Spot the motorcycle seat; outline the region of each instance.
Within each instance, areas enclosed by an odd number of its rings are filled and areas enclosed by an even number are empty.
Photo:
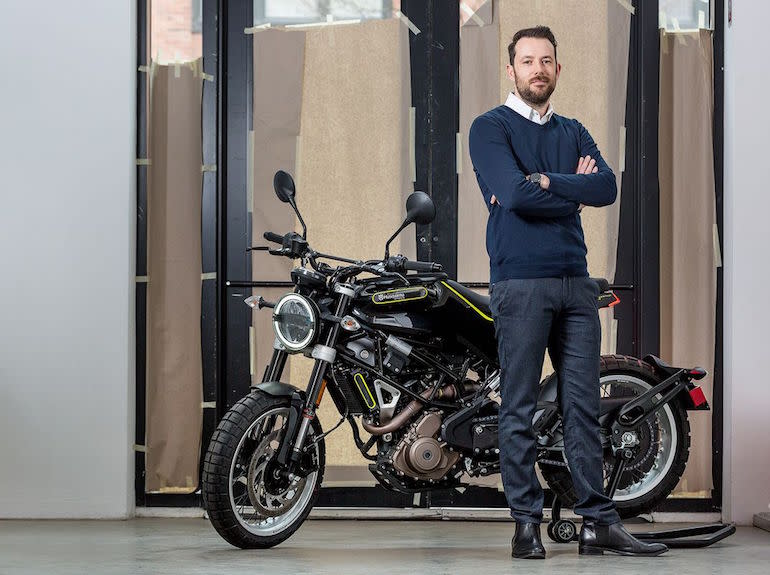
[[[477,308],[484,314],[491,318],[492,314],[489,304],[490,298],[482,294],[480,294],[465,286],[455,281],[447,279],[443,281],[469,303]]]
[[[682,368],[672,366],[660,358],[652,354],[648,354],[642,360],[647,363],[652,365],[657,372],[667,375],[672,375],[678,371]]]
[[[458,282],[448,279],[443,281],[470,303],[477,308],[484,314],[491,317],[492,314],[489,305],[490,297],[485,295],[480,294]],[[600,293],[609,290],[609,283],[607,279],[603,278],[589,278],[596,283],[599,288]]]
[[[600,293],[607,291],[609,288],[609,282],[607,279],[603,278],[593,278],[592,276],[591,280],[595,282],[598,286],[600,291]]]

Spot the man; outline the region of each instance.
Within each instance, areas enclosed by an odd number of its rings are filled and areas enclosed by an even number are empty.
[[[534,470],[536,450],[532,425],[546,346],[557,373],[565,439],[565,451],[578,497],[575,512],[583,516],[579,545],[580,554],[601,554],[606,550],[627,555],[658,555],[668,550],[664,544],[646,544],[632,537],[621,524],[613,502],[603,491],[602,452],[598,423],[599,405],[600,330],[597,305],[598,287],[588,276],[585,245],[579,213],[584,205],[598,207],[613,204],[617,194],[615,176],[601,156],[591,136],[578,121],[557,115],[550,103],[561,69],[556,57],[556,41],[549,28],[541,26],[516,32],[508,49],[510,60],[506,73],[516,88],[504,104],[476,118],[470,130],[470,153],[481,192],[489,210],[486,243],[490,259],[490,304],[494,319],[501,368],[500,453],[504,489],[516,526],[511,555],[518,558],[546,558],[539,527],[542,518],[543,494]]]

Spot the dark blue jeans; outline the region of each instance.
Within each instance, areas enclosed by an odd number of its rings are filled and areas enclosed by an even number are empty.
[[[599,411],[599,382],[601,329],[597,306],[598,286],[587,277],[565,277],[561,278],[513,279],[495,282],[490,288],[490,304],[494,320],[501,370],[501,390],[502,402],[499,415],[499,434],[501,471],[505,494],[514,520],[539,523],[542,519],[543,493],[535,472],[536,448],[532,421],[535,413],[546,347],[559,378],[559,398],[563,419],[565,451],[578,498],[575,513],[606,525],[620,520],[613,501],[604,494],[603,483],[602,451],[598,419]]]

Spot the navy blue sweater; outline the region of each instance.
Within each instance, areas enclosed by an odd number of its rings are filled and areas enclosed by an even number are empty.
[[[577,276],[587,276],[586,249],[578,208],[580,203],[590,206],[607,206],[615,201],[617,193],[615,176],[600,154],[594,141],[588,132],[578,121],[554,114],[544,126],[528,120],[507,106],[500,106],[474,119],[469,136],[470,154],[479,185],[489,212],[486,236],[486,245],[490,260],[490,283],[515,278],[535,278]],[[575,174],[579,158],[587,155],[596,160],[597,174]],[[551,182],[548,191],[527,180],[526,176],[537,172],[547,175]],[[490,205],[491,195],[495,195],[500,205]]]

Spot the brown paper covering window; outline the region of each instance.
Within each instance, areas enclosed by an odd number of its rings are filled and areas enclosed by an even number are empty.
[[[254,147],[253,242],[264,244],[260,234],[266,230],[282,233],[291,230],[301,231],[289,206],[276,200],[272,187],[273,173],[280,168],[293,174],[297,188],[297,203],[308,226],[308,240],[316,250],[348,257],[369,259],[383,256],[385,242],[405,216],[404,201],[413,188],[409,170],[409,111],[411,104],[408,28],[396,18],[351,25],[288,30],[275,29],[258,31],[254,36]],[[253,313],[252,338],[255,380],[260,380],[272,352],[273,337],[268,309]],[[367,463],[359,454],[346,427],[327,437],[327,465],[360,467]],[[287,281],[294,263],[260,253],[253,256],[253,280]],[[292,356],[281,379],[304,389],[313,363],[301,356]],[[409,227],[390,248],[415,258],[414,227]],[[340,418],[328,396],[319,409],[322,424],[328,430]],[[287,288],[254,289],[266,299],[279,297]]]
[[[152,85],[149,133],[149,146],[152,163],[149,168],[148,201],[147,375],[146,398],[146,491],[152,492],[191,493],[197,489],[202,420],[202,379],[200,322],[201,299],[201,187],[202,183],[201,112],[201,81],[188,66],[181,66],[177,78],[173,66],[158,66]]]
[[[673,365],[687,367],[700,366],[713,373],[715,351],[716,285],[717,275],[714,248],[714,230],[716,215],[712,125],[713,115],[713,54],[711,31],[702,30],[691,32],[661,32],[659,142],[660,220],[660,334],[661,356]],[[676,492],[682,495],[708,497],[712,488],[711,412],[689,412],[692,440],[687,468]],[[699,382],[709,401],[713,400],[713,379],[711,374]]]

